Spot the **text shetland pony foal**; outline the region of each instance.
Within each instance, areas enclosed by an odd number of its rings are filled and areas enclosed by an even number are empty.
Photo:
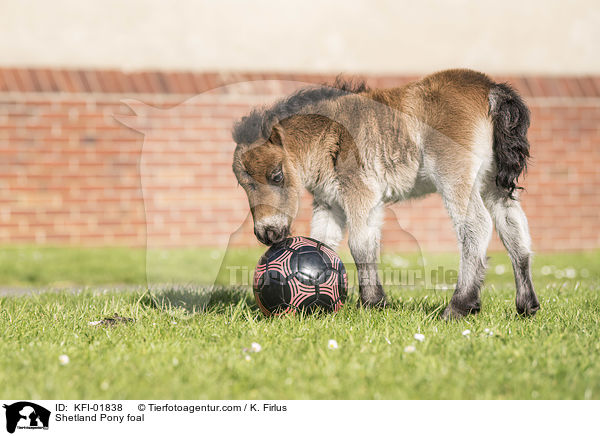
[[[254,232],[259,240],[268,245],[284,239],[297,212],[301,191],[305,186],[314,196],[311,236],[335,247],[348,227],[349,246],[357,267],[361,302],[365,306],[385,306],[386,298],[377,273],[381,221],[384,205],[437,191],[441,194],[458,236],[461,259],[457,285],[449,305],[443,314],[445,318],[460,317],[480,310],[480,290],[486,270],[486,250],[492,233],[492,220],[510,256],[515,274],[517,312],[530,316],[539,309],[530,274],[530,239],[527,220],[515,195],[516,181],[526,166],[530,151],[526,135],[529,124],[529,111],[517,93],[507,85],[495,83],[483,74],[467,70],[450,70],[434,74],[400,88],[369,90],[363,85],[344,83],[301,90],[268,108],[254,110],[235,125],[232,136],[237,144],[233,165],[235,175],[247,194],[254,221]]]

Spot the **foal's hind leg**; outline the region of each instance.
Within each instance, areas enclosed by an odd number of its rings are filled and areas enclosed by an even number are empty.
[[[527,219],[518,201],[507,197],[505,193],[499,192],[491,181],[488,190],[484,192],[484,201],[494,220],[497,231],[510,256],[514,271],[516,286],[516,307],[519,314],[527,316],[535,314],[540,307],[532,282],[530,261],[531,259],[530,238]]]
[[[486,253],[492,230],[492,221],[479,192],[471,186],[470,191],[468,186],[457,184],[442,191],[443,200],[453,222],[457,234],[461,258],[457,284],[455,291],[448,306],[442,315],[445,319],[462,317],[470,313],[477,313],[480,309],[480,289],[484,279],[487,265]]]

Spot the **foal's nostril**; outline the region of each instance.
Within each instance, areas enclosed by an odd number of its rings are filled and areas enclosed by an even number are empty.
[[[277,241],[279,237],[279,235],[276,229],[272,228],[267,228],[266,231],[266,239],[270,242],[268,243],[273,243]]]
[[[289,230],[287,226],[281,229],[273,226],[268,226],[261,229],[255,229],[255,234],[258,240],[263,243],[267,245],[272,245],[280,242],[287,237]]]

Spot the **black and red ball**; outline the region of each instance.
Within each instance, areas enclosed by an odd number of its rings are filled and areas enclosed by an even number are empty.
[[[263,313],[268,316],[297,312],[313,312],[318,309],[327,312],[336,312],[341,308],[346,299],[347,293],[347,276],[345,268],[341,260],[334,250],[319,241],[306,237],[299,236],[289,238],[273,246],[261,257],[255,270],[253,288],[257,303]]]

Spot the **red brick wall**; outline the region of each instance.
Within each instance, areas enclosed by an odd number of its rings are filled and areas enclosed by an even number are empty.
[[[287,74],[164,73],[152,72],[126,74],[118,71],[67,71],[0,69],[0,243],[33,243],[115,245],[225,246],[233,233],[233,244],[255,244],[245,196],[229,169],[234,145],[230,137],[231,123],[255,104],[267,103],[307,82],[322,83],[334,79],[330,76]],[[535,251],[600,248],[599,218],[600,200],[600,77],[494,77],[515,84],[533,110],[530,137],[533,158],[524,184],[523,205],[529,217]],[[455,237],[438,195],[396,206],[387,211],[383,238],[385,248],[401,250],[425,249],[443,251],[456,250]],[[396,86],[407,82],[412,77],[366,77],[371,86]],[[296,233],[308,233],[309,197],[295,227]],[[491,247],[501,247],[495,236]]]

